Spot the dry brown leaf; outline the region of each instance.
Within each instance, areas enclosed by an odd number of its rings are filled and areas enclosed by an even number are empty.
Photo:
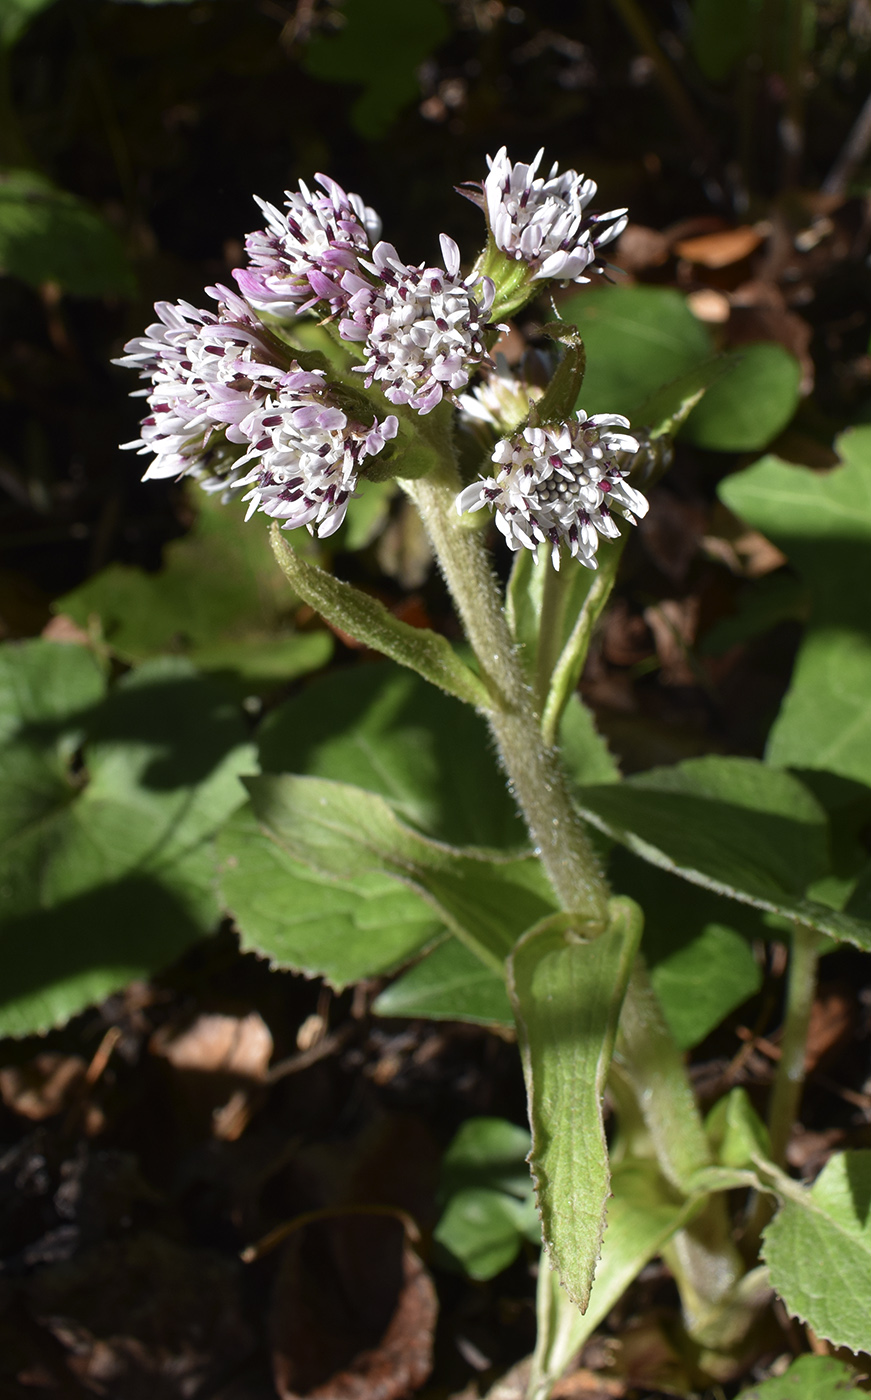
[[[851,1034],[855,1018],[855,999],[845,988],[836,986],[820,988],[811,1010],[805,1054],[805,1069],[808,1074],[834,1049]]]
[[[182,1030],[172,1025],[160,1028],[151,1038],[150,1048],[153,1053],[167,1060],[176,1070],[226,1074],[259,1082],[265,1078],[273,1047],[271,1032],[257,1012],[252,1012],[243,1017],[211,1013],[200,1014],[193,1023]]]
[[[756,227],[742,226],[738,228],[708,233],[697,237],[680,240],[674,244],[674,251],[681,257],[695,264],[712,269],[727,267],[746,258],[759,247],[763,240],[763,236]]]
[[[432,1346],[438,1307],[436,1288],[418,1256],[407,1243],[401,1223],[386,1216],[350,1215],[312,1224],[288,1239],[274,1292],[271,1321],[274,1381],[281,1400],[396,1400],[425,1383],[432,1367]]]
[[[68,1106],[85,1079],[87,1067],[84,1059],[77,1055],[43,1052],[24,1065],[6,1067],[0,1070],[0,1096],[7,1107],[26,1118],[38,1122],[53,1116]]]
[[[731,312],[731,304],[729,298],[724,293],[713,288],[702,288],[688,294],[686,298],[687,305],[697,319],[710,324],[724,324],[729,320]]]

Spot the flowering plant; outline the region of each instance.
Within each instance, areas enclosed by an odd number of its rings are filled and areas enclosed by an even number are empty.
[[[846,1314],[833,1322],[808,1299],[806,1269],[789,1265],[789,1231],[827,1205],[784,1175],[784,1150],[800,1092],[810,988],[823,935],[869,947],[871,930],[862,918],[809,895],[783,845],[785,824],[808,822],[814,799],[796,777],[744,759],[704,759],[621,784],[602,781],[601,745],[575,694],[594,627],[611,590],[630,527],[647,514],[646,489],[669,461],[669,439],[719,371],[714,363],[667,388],[631,425],[622,415],[587,415],[580,405],[586,353],[574,327],[556,321],[545,328],[562,353],[545,388],[511,375],[496,354],[503,320],[556,282],[586,282],[603,273],[602,250],[624,227],[626,211],[590,212],[596,185],[574,172],[512,163],[503,148],[470,196],[487,219],[487,244],[467,274],[455,242],[441,236],[442,266],[410,265],[385,241],[375,212],[324,175],[286,195],[285,212],[262,202],[265,224],[245,241],[249,264],[235,274],[239,290],[209,288],[217,311],[160,303],[157,323],[128,345],[122,363],[140,371],[149,409],[133,449],[153,456],[146,477],[186,476],[272,517],[272,549],[297,594],[332,623],[477,711],[487,724],[529,841],[520,851],[452,845],[423,834],[384,798],[326,777],[265,774],[249,781],[251,818],[295,863],[363,892],[374,874],[411,889],[511,1000],[525,1072],[533,1143],[530,1156],[547,1262],[539,1282],[539,1337],[527,1385],[530,1397],[545,1397],[574,1353],[653,1254],[663,1254],[680,1291],[687,1344],[705,1381],[729,1379],[753,1351],[773,1290],[835,1345],[863,1346],[868,1334]],[[644,913],[633,899],[613,894],[605,878],[598,831],[655,865],[790,923],[794,942],[783,1060],[766,1127],[739,1089],[725,1095],[703,1122],[675,1039],[639,953]],[[284,533],[302,527],[321,540],[341,527],[353,497],[392,476],[418,509],[463,626],[470,653],[462,654],[442,635],[398,621],[383,605],[314,564]],[[461,469],[455,425],[464,418],[488,441],[477,475]],[[504,592],[493,567],[488,512],[515,559]],[[726,1193],[750,1192],[739,1250]],[[618,1125],[608,1152],[602,1112],[606,1086]],[[868,1167],[844,1153],[828,1184]],[[565,758],[570,739],[576,751],[572,784]],[[420,932],[398,954],[421,953]]]

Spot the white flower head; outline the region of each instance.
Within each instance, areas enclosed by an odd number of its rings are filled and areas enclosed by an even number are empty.
[[[245,246],[252,266],[233,273],[242,291],[253,306],[279,315],[299,315],[320,301],[328,301],[333,311],[341,309],[348,298],[339,285],[344,272],[358,270],[358,255],[370,253],[381,232],[381,222],[375,211],[365,205],[359,195],[347,193],[330,177],[320,174],[315,177],[321,189],[312,191],[300,180],[299,191],[286,191],[286,214],[264,200],[257,198],[267,226],[248,235]]]
[[[511,432],[529,415],[530,404],[536,402],[543,396],[544,388],[514,374],[502,355],[497,355],[494,369],[475,386],[470,393],[459,395],[458,402],[463,419],[475,423],[482,423],[499,433]]]
[[[240,427],[252,445],[243,461],[255,463],[237,485],[251,487],[244,499],[249,502],[248,517],[258,510],[283,522],[283,528],[305,527],[322,538],[333,534],[343,521],[365,459],[380,452],[398,430],[398,421],[394,414],[366,425],[357,421],[334,400],[322,371],[303,371],[296,367],[273,388],[265,402],[257,406]]]
[[[141,424],[141,436],[123,447],[155,455],[145,474],[145,479],[217,472],[221,485],[247,440],[238,427],[258,396],[265,394],[269,382],[285,373],[289,364],[279,345],[242,299],[224,286],[206,289],[218,303],[218,312],[201,310],[183,301],[177,304],[161,302],[154,306],[159,319],[142,336],[130,341],[116,364],[137,369],[152,385],[134,395],[147,397],[149,411]]]
[[[474,283],[461,277],[459,250],[452,240],[443,234],[440,240],[446,268],[415,267],[403,263],[392,245],[381,242],[374,249],[372,261],[361,264],[378,279],[374,284],[351,272],[342,277],[342,286],[350,295],[346,315],[338,327],[343,338],[363,342],[368,361],[361,368],[368,384],[379,382],[387,399],[394,404],[408,404],[423,416],[466,385],[475,368],[488,359],[483,337],[493,299],[493,283],[486,277]]]
[[[638,452],[638,441],[626,432],[630,423],[618,415],[599,415],[589,418],[580,410],[568,423],[529,426],[498,443],[492,457],[498,468],[494,477],[477,480],[457,497],[457,510],[462,513],[489,507],[495,511],[496,523],[511,549],[530,548],[537,560],[540,546],[550,550],[554,568],[559,568],[561,545],[587,568],[597,568],[596,556],[600,537],[615,538],[620,533],[612,513],[615,508],[633,524],[647,513],[647,499],[627,482],[626,455]]]
[[[627,210],[619,209],[599,214],[586,212],[597,191],[596,183],[571,169],[560,174],[556,162],[546,178],[536,174],[544,153],[542,148],[530,165],[510,162],[505,146],[493,158],[487,157],[489,172],[481,187],[481,194],[469,196],[483,208],[495,245],[509,258],[528,264],[532,280],[589,281],[583,274],[597,260],[600,248],[618,236],[626,226]]]

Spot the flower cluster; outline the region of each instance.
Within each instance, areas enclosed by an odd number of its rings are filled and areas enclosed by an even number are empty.
[[[334,533],[343,520],[365,459],[378,454],[389,440],[396,436],[399,420],[392,414],[368,427],[356,420],[331,396],[323,371],[302,371],[296,366],[276,384],[273,392],[242,422],[242,429],[252,445],[242,462],[254,459],[256,464],[236,485],[251,488],[244,499],[250,502],[248,516],[258,509],[282,521],[286,529],[305,525],[322,538]]]
[[[466,386],[472,373],[487,357],[483,336],[494,294],[493,282],[484,277],[478,289],[460,276],[460,251],[450,237],[440,236],[445,269],[410,266],[402,262],[392,244],[381,243],[375,248],[372,263],[366,265],[377,279],[376,285],[348,273],[341,282],[351,293],[346,316],[339,324],[340,335],[347,340],[363,342],[367,357],[364,370],[368,387],[374,380],[381,383],[386,397],[394,404],[408,404],[420,414],[426,414],[439,404],[447,391],[454,392]]]
[[[321,173],[315,177],[322,191],[311,191],[301,180],[298,192],[285,192],[286,214],[264,200],[254,197],[266,218],[266,228],[249,234],[245,244],[251,267],[233,272],[240,289],[254,307],[280,315],[298,315],[325,301],[333,311],[343,308],[348,296],[339,283],[346,272],[359,272],[359,256],[370,252],[381,231],[381,222],[375,211],[365,205],[359,195],[346,193],[336,182]]]
[[[256,319],[245,302],[225,287],[208,289],[218,302],[218,313],[200,310],[187,303],[156,305],[159,321],[127,346],[119,364],[139,369],[142,377],[151,380],[151,390],[145,390],[150,410],[141,426],[141,437],[124,447],[155,455],[145,474],[145,479],[193,475],[206,490],[249,488],[250,508],[284,519],[288,526],[306,525],[324,537],[341,524],[365,457],[377,454],[397,432],[398,422],[394,415],[367,423],[357,421],[337,401],[323,371],[301,371],[290,350]]]
[[[482,193],[469,196],[483,208],[496,246],[510,258],[528,265],[532,280],[589,281],[583,274],[597,259],[600,247],[616,238],[626,226],[627,210],[619,209],[595,215],[586,212],[597,191],[597,184],[571,169],[559,174],[555,163],[546,179],[536,174],[544,153],[541,149],[531,164],[511,163],[504,146],[493,159],[488,157],[489,173],[480,188]]]
[[[519,434],[499,441],[492,458],[499,468],[495,476],[474,482],[457,497],[457,510],[462,513],[489,507],[495,511],[496,523],[511,549],[529,548],[537,558],[540,545],[551,549],[553,566],[558,569],[562,544],[587,568],[597,568],[596,554],[600,537],[615,538],[619,532],[611,510],[615,508],[632,523],[647,513],[647,499],[627,483],[626,455],[638,452],[638,441],[623,430],[629,428],[628,420],[616,415],[587,416],[581,410],[567,423],[525,427]]]
[[[456,243],[441,235],[443,267],[407,264],[391,244],[379,241],[381,224],[373,210],[325,175],[286,193],[285,210],[258,200],[266,225],[246,238],[247,266],[234,272],[239,291],[209,288],[218,310],[203,311],[185,302],[157,304],[158,321],[126,346],[121,363],[139,370],[149,411],[131,448],[153,455],[146,478],[192,475],[207,490],[245,490],[250,513],[257,510],[324,536],[338,529],[365,465],[398,433],[399,417],[370,408],[365,392],[374,386],[401,413],[426,415],[448,397],[473,417],[507,433],[526,416],[532,394],[496,375],[472,394],[462,394],[479,368],[494,369],[489,352],[496,335],[494,304],[520,306],[542,279],[578,279],[625,223],[624,210],[593,216],[587,210],[596,185],[571,171],[538,177],[541,151],[531,165],[511,164],[503,148],[489,163],[489,174],[474,197],[485,212],[497,256],[464,278]],[[614,532],[608,503],[638,516],[647,505],[627,484],[612,454],[633,449],[635,440],[612,430],[622,419],[582,419],[565,427],[530,428],[497,446],[498,475],[462,493],[463,510],[491,504],[512,548],[551,542],[556,563],[561,540],[584,562],[594,567],[597,536]],[[294,345],[294,321],[310,312],[321,317],[338,341],[356,346],[361,392],[339,388]]]

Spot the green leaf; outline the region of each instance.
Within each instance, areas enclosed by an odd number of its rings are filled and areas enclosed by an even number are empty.
[[[450,1253],[473,1279],[485,1280],[495,1276],[514,1261],[524,1239],[540,1246],[540,1228],[529,1170],[525,1162],[530,1146],[530,1132],[503,1119],[477,1116],[463,1123],[444,1156],[441,1175],[441,1194],[449,1199],[434,1233],[434,1240]]]
[[[723,356],[723,373],[710,387],[689,415],[681,431],[682,437],[699,447],[726,452],[756,451],[762,449],[785,428],[797,408],[800,396],[801,367],[796,359],[779,343],[755,343],[733,350]]]
[[[811,1327],[817,1335],[835,1345],[866,1352],[871,1346],[871,1150],[836,1153],[809,1190],[793,1187],[763,1235],[762,1255],[769,1268],[772,1286],[780,1294],[789,1312]]]
[[[52,5],[56,0],[0,0],[0,45],[10,47],[18,40],[38,14]]]
[[[581,943],[574,933],[559,931],[551,920],[524,936],[509,961],[508,986],[517,1021],[532,1132],[531,1163],[546,1250],[568,1293],[582,1311],[586,1309],[601,1247],[609,1185],[608,1159],[602,1119],[602,1099],[620,1009],[640,934],[640,914],[630,901],[614,900],[609,931],[591,943]]]
[[[531,1191],[529,1200],[521,1201],[500,1191],[483,1188],[466,1188],[451,1197],[433,1233],[434,1240],[461,1264],[465,1272],[472,1278],[479,1281],[489,1280],[511,1265],[519,1252],[524,1238],[537,1245],[540,1239],[540,1224]]]
[[[336,35],[319,33],[308,43],[303,60],[304,67],[316,77],[334,82],[360,84],[365,91],[352,107],[351,120],[357,131],[369,139],[378,139],[384,136],[401,110],[418,96],[417,68],[450,33],[444,9],[434,0],[414,0],[414,5],[402,0],[347,0],[341,12],[345,24]]]
[[[0,750],[0,786],[5,806],[0,828],[0,907],[4,965],[0,1033],[18,1035],[46,1029],[132,980],[158,971],[215,926],[220,911],[214,893],[213,835],[245,795],[237,776],[253,763],[241,718],[224,693],[179,660],[151,663],[123,678],[104,702],[64,714],[62,706],[96,696],[92,681],[82,684],[82,651],[60,646],[52,663],[55,694],[40,696],[38,714],[21,704],[18,732]],[[39,668],[47,678],[50,670],[38,645],[26,654],[31,681]],[[71,735],[86,734],[83,772],[72,766]],[[63,688],[68,666],[70,689]]]
[[[769,738],[767,757],[774,764],[824,769],[871,784],[871,595],[867,563],[871,532],[871,428],[854,428],[836,443],[845,464],[823,473],[768,457],[720,484],[720,495],[729,507],[781,547],[810,588],[812,603],[808,628],[795,665],[791,686]]]
[[[710,387],[719,380],[726,371],[728,362],[725,356],[719,355],[707,360],[654,391],[633,413],[634,427],[646,430],[652,439],[675,434]]]
[[[532,1197],[532,1183],[527,1162],[531,1141],[529,1130],[500,1117],[478,1116],[466,1120],[460,1127],[444,1155],[441,1172],[441,1190],[443,1195],[450,1195],[462,1189],[481,1187],[502,1191],[522,1200]]]
[[[593,716],[578,694],[574,693],[569,699],[563,712],[560,725],[560,751],[562,761],[572,783],[581,786],[588,784],[616,782],[620,776],[616,761],[608,749],[606,741],[596,728]]]
[[[39,640],[6,643],[0,646],[0,744],[29,732],[43,743],[54,740],[62,756],[69,758],[82,739],[82,716],[100,702],[105,694],[106,682],[102,668],[93,653],[84,647]]]
[[[698,1209],[701,1199],[679,1202],[652,1163],[632,1159],[614,1166],[602,1249],[585,1314],[570,1306],[555,1274],[539,1278],[539,1332],[532,1368],[533,1379],[548,1377],[552,1383],[560,1377],[584,1344],[606,1318],[641,1271]]]
[[[418,895],[389,876],[376,871],[347,880],[318,872],[303,864],[261,830],[249,806],[243,808],[224,826],[217,839],[221,899],[239,928],[243,948],[257,952],[275,966],[325,978],[338,990],[356,981],[389,973],[402,965],[444,932],[440,921]]]
[[[830,871],[825,812],[809,790],[794,776],[746,758],[707,757],[640,774],[620,784],[581,789],[577,799],[588,820],[643,859],[716,892],[752,906],[806,924],[838,940],[871,950],[871,926],[806,897],[807,888]]]
[[[770,937],[760,913],[698,886],[689,886],[675,876],[617,849],[611,857],[611,878],[615,888],[631,897],[646,911],[642,946],[652,983],[670,1031],[681,1049],[689,1049],[703,1040],[726,1016],[759,990],[762,974],[751,949],[751,940]]]
[[[9,169],[0,172],[0,270],[38,287],[47,282],[57,283],[63,290],[78,296],[133,295],[136,283],[117,234],[96,211],[72,193],[61,190],[35,171]]]
[[[856,1374],[843,1362],[832,1357],[813,1355],[802,1355],[795,1359],[782,1375],[770,1379],[741,1392],[737,1400],[837,1400],[849,1393],[863,1393],[856,1383]]]
[[[539,862],[531,857],[511,858],[495,852],[460,850],[426,839],[401,822],[383,798],[356,787],[316,778],[266,775],[247,781],[254,810],[263,827],[295,858],[315,869],[351,882],[375,872],[389,874],[418,891],[453,932],[498,974],[518,935],[554,910],[554,900]]]
[[[288,597],[287,585],[276,568],[267,533],[260,521],[245,523],[238,502],[222,505],[218,497],[196,492],[197,519],[189,535],[166,546],[163,569],[155,575],[130,566],[113,564],[56,602],[54,610],[68,615],[84,628],[96,617],[105,638],[122,659],[135,662],[166,652],[183,652],[204,670],[231,671],[252,684],[290,680],[326,664],[333,650],[333,637],[325,630],[297,633],[292,630],[292,614],[296,600]]]
[[[614,1167],[611,1179],[611,1197],[608,1202],[606,1226],[601,1256],[593,1284],[588,1308],[583,1317],[584,1341],[599,1326],[648,1262],[659,1253],[674,1234],[698,1208],[698,1202],[678,1202],[653,1165],[637,1161],[627,1161]]]
[[[421,675],[429,682],[466,703],[483,710],[489,707],[489,697],[483,683],[459,658],[446,638],[428,629],[412,627],[396,618],[378,601],[302,559],[282,534],[276,522],[271,531],[272,545],[276,558],[295,590],[327,620],[369,646]]]
[[[514,1026],[514,1018],[506,992],[504,978],[485,964],[458,939],[450,936],[380,993],[371,1007],[375,1014],[387,1017],[420,1017],[438,1020],[453,1020],[488,1025]]]
[[[568,322],[561,320],[544,325],[541,333],[562,344],[563,353],[555,371],[541,399],[530,408],[530,423],[562,421],[568,418],[577,403],[582,387],[586,370],[586,354],[583,342],[575,326]]]
[[[588,413],[616,412],[633,418],[647,399],[663,386],[695,370],[712,356],[712,340],[706,327],[693,316],[680,292],[667,288],[643,286],[620,286],[583,291],[560,306],[564,318],[578,326],[586,347],[588,365],[583,391],[583,406]]]
[[[432,687],[411,672],[387,663],[349,668],[318,678],[268,716],[260,730],[260,759],[263,772],[289,771],[351,783],[386,797],[401,816],[434,837],[458,844],[523,847],[528,840],[493,754],[491,741],[483,721],[472,710]]]
[[[706,1119],[705,1128],[719,1165],[729,1168],[751,1169],[756,1156],[770,1157],[771,1147],[768,1130],[755,1111],[745,1090],[737,1086],[716,1103]]]

